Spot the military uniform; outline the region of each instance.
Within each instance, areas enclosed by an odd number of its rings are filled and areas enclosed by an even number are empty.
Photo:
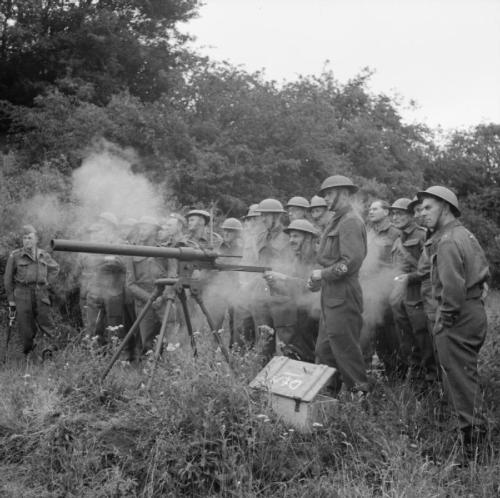
[[[416,374],[425,374],[427,369],[426,364],[432,362],[433,354],[432,338],[428,332],[426,317],[423,307],[421,292],[421,281],[407,278],[406,286],[397,302],[392,303],[393,314],[400,333],[402,359],[406,366],[414,369]],[[413,220],[402,230],[400,236],[395,242],[392,249],[392,258],[394,266],[405,275],[415,274],[418,268],[418,264],[427,233],[425,229],[417,225]]]
[[[91,334],[97,336],[101,345],[108,343],[108,335],[115,335],[122,339],[126,332],[124,320],[124,311],[125,307],[124,294],[125,277],[126,271],[124,259],[114,255],[101,255],[87,254],[79,261],[82,268],[82,278],[81,297],[85,300],[86,310],[86,326]],[[128,355],[133,356],[134,342],[129,342],[127,346]]]
[[[282,348],[282,353],[287,356],[304,361],[315,362],[315,347],[318,334],[319,304],[319,298],[316,306],[315,299],[317,295],[311,294],[307,287],[307,281],[312,271],[316,266],[316,252],[308,245],[293,256],[288,270],[285,274],[285,278],[279,278],[269,284],[272,292],[271,300],[274,309],[273,318],[275,330]]]
[[[271,266],[278,271],[281,265],[285,266],[290,260],[291,255],[288,248],[288,237],[283,231],[283,225],[279,224],[270,230],[266,230],[259,233],[257,237],[256,244],[258,259],[258,264],[264,266]],[[252,313],[254,321],[256,327],[267,326],[274,330],[278,326],[281,324],[283,316],[282,310],[274,305],[270,290],[264,279],[259,276],[254,279],[250,286],[253,298],[253,302]],[[264,336],[259,338],[261,341],[261,353],[265,362],[269,361],[276,351],[276,345],[275,336],[269,337]]]
[[[484,424],[484,420],[476,409],[480,406],[481,397],[478,379],[477,363],[479,351],[485,340],[487,325],[486,316],[482,299],[483,285],[489,276],[489,268],[484,252],[476,239],[457,219],[448,223],[433,235],[433,251],[430,257],[432,290],[438,304],[436,321],[434,329],[434,339],[444,387],[458,417],[459,424],[462,429]]]
[[[32,251],[22,248],[12,251],[7,262],[4,277],[4,284],[9,302],[16,302],[17,320],[22,342],[23,352],[27,355],[33,348],[33,341],[36,334],[36,324],[43,330],[51,329],[52,324],[50,317],[50,301],[48,291],[48,285],[57,275],[59,271],[59,264],[44,250],[36,248],[36,254]]]
[[[154,283],[156,279],[168,277],[168,272],[162,259],[138,256],[133,256],[127,260],[126,286],[134,298],[136,313],[138,316],[155,287]],[[161,321],[156,311],[151,307],[145,315],[140,323],[140,333],[142,345],[142,353],[152,350],[155,336],[159,333],[161,326]]]
[[[368,387],[364,362],[359,343],[362,320],[363,301],[361,287],[359,281],[359,271],[367,252],[366,229],[361,219],[349,205],[336,211],[320,240],[318,255],[318,263],[323,267],[321,283],[321,312],[319,332],[316,348],[316,361],[337,368],[335,383],[332,387],[336,391],[340,390],[341,382],[345,382],[348,388],[367,391]]]
[[[374,350],[384,365],[386,374],[391,376],[400,370],[402,364],[400,351],[401,343],[399,335],[396,329],[393,313],[387,296],[382,304],[381,321],[373,326],[367,326],[363,327],[361,343],[364,357],[367,364],[371,363]],[[383,271],[387,272],[393,270],[392,255],[392,247],[400,235],[400,231],[386,218],[379,223],[372,225],[367,237],[371,242],[376,258],[376,267],[370,269],[370,274],[362,276],[362,280],[377,279]]]

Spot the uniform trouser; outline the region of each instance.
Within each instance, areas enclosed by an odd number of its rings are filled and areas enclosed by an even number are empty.
[[[321,312],[318,337],[315,350],[316,362],[334,367],[337,371],[331,385],[331,389],[337,393],[340,389],[343,381],[347,388],[368,391],[368,385],[364,361],[359,343],[362,324],[362,316],[358,306],[347,298],[341,305],[330,307],[323,302]]]
[[[234,306],[234,319],[235,325],[234,330],[233,345],[243,348],[246,347],[251,348],[255,346],[256,338],[254,319],[250,308],[240,303]]]
[[[161,326],[161,322],[156,311],[152,308],[150,308],[144,316],[139,325],[141,341],[141,349],[143,354],[150,350],[153,350],[155,337],[159,334]],[[143,302],[135,301],[135,311],[138,316],[144,306]]]
[[[486,336],[487,322],[483,303],[479,298],[466,301],[457,319],[452,327],[444,327],[440,324],[439,313],[434,331],[434,339],[443,385],[449,399],[457,415],[460,428],[484,424],[484,420],[480,412],[482,400],[479,384],[477,364],[479,351],[483,344]]]
[[[375,327],[375,350],[379,358],[383,362],[386,374],[390,377],[396,376],[399,377],[405,374],[407,369],[401,353],[401,339],[398,333],[391,308],[388,305],[384,312],[382,323]]]
[[[401,352],[401,359],[405,366],[412,369],[416,374],[425,375],[434,373],[436,368],[435,363],[433,341],[428,329],[427,318],[422,303],[418,303],[412,304],[402,301],[392,308],[396,325],[399,331],[401,344],[400,348]]]
[[[91,334],[98,337],[98,341],[100,345],[105,345],[111,336],[115,336],[122,340],[127,331],[124,325],[124,303],[123,294],[101,296],[89,293],[87,296],[87,326]],[[135,348],[135,342],[133,338],[127,344],[126,349],[129,359],[133,359]]]
[[[51,331],[52,323],[50,316],[50,301],[46,288],[40,288],[15,286],[14,295],[17,312],[16,319],[18,323],[18,328],[22,344],[24,354],[28,354],[33,348],[33,343],[36,332],[36,324],[43,330]]]

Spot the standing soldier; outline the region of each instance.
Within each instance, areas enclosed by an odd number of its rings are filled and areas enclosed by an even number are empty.
[[[50,301],[48,291],[48,286],[55,278],[59,271],[59,265],[46,251],[38,247],[38,235],[33,225],[24,225],[22,229],[22,247],[11,252],[7,262],[4,277],[4,284],[10,309],[16,310],[19,332],[21,337],[23,352],[26,356],[32,349],[37,325],[42,331],[48,331],[52,326],[50,315]]]
[[[412,215],[408,210],[411,200],[407,198],[399,198],[392,204],[391,210],[394,226],[400,230],[400,236],[395,242],[392,249],[393,264],[400,273],[395,279],[395,289],[400,289],[396,298],[391,303],[394,316],[400,335],[402,359],[408,369],[410,366],[410,375],[415,379],[420,377],[425,378],[428,368],[432,369],[433,359],[433,347],[431,337],[428,332],[426,317],[423,307],[421,292],[421,282],[416,279],[409,280],[409,275],[417,274],[418,264],[426,237],[426,230],[417,225]]]
[[[334,214],[330,222],[321,236],[318,253],[318,263],[324,268],[315,270],[310,275],[309,288],[314,291],[321,289],[321,311],[319,335],[316,345],[316,362],[337,368],[337,373],[330,387],[335,394],[339,392],[343,381],[348,388],[361,394],[368,392],[368,385],[364,362],[359,342],[362,323],[363,300],[361,287],[359,281],[359,271],[367,252],[366,230],[363,221],[354,211],[351,204],[352,196],[358,189],[349,178],[341,175],[335,175],[327,178],[321,186],[320,194],[324,196],[331,210]]]
[[[293,196],[288,202],[286,206],[289,217],[290,222],[299,219],[307,219],[307,214],[310,207],[309,201],[305,198],[300,196]]]
[[[211,295],[207,296],[208,300],[207,304],[209,309],[213,314],[212,316],[217,330],[221,329],[223,324],[226,312],[228,313],[230,337],[229,346],[231,347],[236,343],[235,330],[235,310],[234,306],[240,286],[238,278],[225,271],[215,277],[214,285],[212,289]],[[241,236],[243,228],[242,222],[235,218],[228,218],[221,224],[223,242],[218,252],[221,256],[218,261],[231,264],[235,263],[235,259],[231,257],[226,258],[223,256],[242,256],[242,251]],[[236,262],[240,262],[237,258]]]
[[[154,284],[155,280],[166,277],[168,273],[166,267],[161,259],[143,256],[133,256],[126,261],[127,267],[126,283],[129,291],[134,297],[136,315],[138,316],[155,287]],[[150,308],[142,320],[139,326],[143,354],[153,349],[153,345],[154,339],[160,330],[161,322],[155,310]],[[139,220],[137,234],[137,241],[139,245],[154,246],[157,244],[157,234],[160,227],[156,219],[150,216],[144,216]],[[158,308],[161,304],[161,300],[158,300]]]
[[[395,241],[399,238],[400,232],[391,222],[389,215],[389,204],[383,200],[375,200],[370,205],[368,215],[370,226],[368,233],[368,268],[363,267],[362,276],[363,285],[379,288],[376,298],[380,303],[377,315],[381,316],[377,323],[373,324],[366,322],[363,328],[361,344],[366,363],[371,363],[374,348],[384,365],[386,374],[390,377],[398,377],[405,373],[404,365],[401,359],[401,342],[397,332],[389,300],[390,289],[387,284],[392,284],[395,275],[392,259],[392,248]]]
[[[188,237],[190,244],[201,249],[212,249],[211,242],[207,236],[207,227],[211,220],[211,216],[208,211],[195,209],[189,211],[186,217],[188,225]]]
[[[126,268],[124,258],[114,255],[84,254],[79,257],[79,264],[81,272],[81,299],[84,304],[85,324],[90,335],[97,337],[99,344],[103,347],[108,341],[108,331],[121,338],[126,334],[124,319],[125,304],[124,299],[124,292]],[[114,234],[109,228],[99,223],[95,223],[89,227],[90,242],[107,243],[113,240]],[[132,341],[127,344],[127,359],[132,360],[134,355],[133,345]]]
[[[316,264],[316,251],[318,231],[309,221],[300,219],[292,221],[284,231],[289,235],[289,245],[293,255],[290,265],[283,273],[272,271],[265,272],[264,276],[273,294],[271,298],[275,303],[274,325],[280,342],[283,344],[282,351],[284,355],[304,361],[314,362],[315,356],[314,352],[318,331],[318,317],[313,317],[314,309],[314,295],[309,292],[307,286],[307,280]],[[277,311],[281,312],[278,320]]]
[[[460,212],[457,198],[453,192],[443,186],[433,186],[417,194],[422,201],[422,214],[426,224],[434,233],[433,251],[431,255],[431,277],[433,293],[438,302],[436,322],[434,328],[434,340],[444,387],[458,418],[458,422],[468,449],[472,449],[474,444],[485,434],[485,420],[480,412],[481,398],[477,369],[478,353],[485,340],[487,328],[487,320],[482,299],[483,285],[489,277],[489,268],[484,252],[477,240],[459,221]]]
[[[312,197],[310,204],[310,213],[313,225],[322,233],[334,214],[329,210],[326,202],[324,198],[317,195]]]
[[[285,212],[280,201],[269,198],[260,202],[257,210],[260,214],[264,230],[257,235],[256,244],[258,259],[257,264],[264,266],[272,266],[277,269],[289,262],[288,237],[284,232],[284,228],[281,219]],[[260,352],[265,363],[274,355],[276,345],[274,333],[274,309],[270,299],[270,290],[263,279],[258,278],[253,284],[253,302],[254,306],[253,313],[255,325],[261,333],[262,350]]]

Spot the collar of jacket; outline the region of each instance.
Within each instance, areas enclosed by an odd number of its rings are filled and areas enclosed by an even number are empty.
[[[419,226],[414,221],[410,221],[408,225],[404,228],[401,230],[407,235],[411,235]]]
[[[449,222],[434,233],[432,237],[433,239],[437,240],[441,239],[444,234],[453,228],[458,227],[456,226],[460,226],[463,224],[457,219],[455,219]]]
[[[384,219],[377,223],[373,223],[372,226],[373,229],[377,234],[385,231],[389,230],[392,225],[389,219],[388,218],[384,218]]]
[[[21,251],[21,255],[25,255],[34,261],[44,254],[42,252],[39,248],[36,248],[36,255],[30,251],[25,250],[27,249],[22,248]]]

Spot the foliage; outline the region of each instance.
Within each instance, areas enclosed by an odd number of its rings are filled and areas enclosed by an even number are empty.
[[[4,496],[290,496],[495,496],[498,491],[498,431],[492,424],[488,441],[469,465],[460,468],[462,446],[451,427],[449,411],[438,389],[420,393],[405,383],[390,386],[377,381],[370,399],[363,404],[343,397],[335,417],[309,434],[302,434],[276,419],[269,407],[267,396],[250,390],[247,385],[257,372],[259,361],[253,353],[234,357],[237,374],[231,376],[220,354],[214,351],[210,337],[199,338],[200,356],[195,362],[191,357],[187,338],[183,347],[160,363],[150,396],[143,388],[151,365],[147,361],[136,369],[117,364],[103,384],[99,377],[109,358],[88,337],[81,340],[70,339],[51,361],[10,364],[0,372],[2,399],[0,406],[0,490]],[[491,333],[481,355],[481,380],[486,393],[488,414],[491,420],[498,418],[500,383],[497,336]],[[487,300],[491,332],[498,327],[498,294]]]

